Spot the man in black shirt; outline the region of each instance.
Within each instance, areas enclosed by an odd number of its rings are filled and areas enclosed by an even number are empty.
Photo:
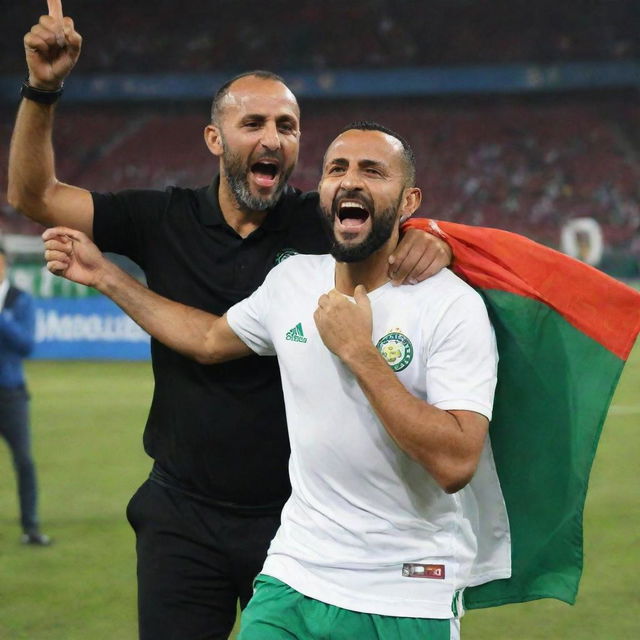
[[[211,124],[205,128],[205,143],[220,162],[220,174],[208,188],[97,194],[59,182],[55,176],[52,145],[53,107],[63,82],[78,58],[81,40],[69,18],[62,20],[60,3],[52,2],[52,15],[43,17],[24,38],[30,77],[24,87],[10,151],[9,201],[26,215],[45,225],[65,225],[84,231],[103,250],[127,255],[143,268],[150,288],[166,297],[220,315],[259,286],[269,270],[289,253],[325,253],[328,248],[317,211],[317,193],[303,194],[286,184],[297,160],[299,144],[299,110],[295,97],[280,78],[266,72],[252,72],[228,82],[214,97]],[[126,511],[137,537],[140,638],[149,639],[226,638],[234,622],[237,599],[243,607],[251,596],[251,585],[279,523],[279,512],[290,491],[286,464],[289,453],[281,387],[275,358],[251,358],[217,367],[203,367],[152,340],[152,361],[156,387],[144,435],[145,450],[155,461],[149,478],[133,497]],[[420,234],[417,248],[401,247],[396,254],[397,281],[407,278],[410,262],[417,265],[410,277],[425,277],[450,263],[448,248],[434,238],[430,243]]]

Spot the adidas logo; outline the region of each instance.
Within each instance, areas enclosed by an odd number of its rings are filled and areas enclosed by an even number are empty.
[[[298,323],[295,327],[289,330],[286,334],[286,340],[294,341],[295,342],[306,343],[307,339],[304,335],[301,323]]]

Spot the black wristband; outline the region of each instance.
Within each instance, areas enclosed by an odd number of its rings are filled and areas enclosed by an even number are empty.
[[[63,92],[63,85],[58,89],[52,91],[39,89],[31,86],[26,79],[22,85],[20,93],[23,98],[43,104],[49,105],[54,103],[59,99]]]

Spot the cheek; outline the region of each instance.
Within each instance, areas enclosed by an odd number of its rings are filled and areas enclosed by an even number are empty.
[[[388,210],[392,208],[397,209],[399,205],[398,199],[392,195],[384,191],[380,192],[381,191],[371,190],[371,196],[374,202],[377,211],[384,211]]]
[[[295,162],[298,158],[299,152],[299,139],[294,139],[290,140],[286,140],[282,147],[286,150],[286,154],[288,158]]]
[[[333,194],[326,186],[323,188],[319,186],[320,200],[320,205],[323,211],[330,212],[332,207],[333,201]]]

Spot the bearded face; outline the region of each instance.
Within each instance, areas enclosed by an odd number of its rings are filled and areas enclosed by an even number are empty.
[[[402,198],[402,191],[394,204],[377,212],[372,197],[360,191],[349,192],[345,191],[336,194],[329,208],[322,206],[322,220],[332,243],[330,251],[333,257],[340,262],[358,262],[367,258],[379,249],[388,241],[392,234],[397,221],[397,214]],[[349,234],[348,230],[349,226],[358,227],[370,219],[370,230],[362,239],[357,240],[358,233]],[[344,230],[339,239],[335,231],[336,219],[340,222]]]
[[[294,166],[284,167],[281,152],[266,151],[258,157],[245,159],[238,153],[233,153],[222,137],[223,142],[225,169],[227,180],[233,195],[239,207],[244,210],[255,211],[262,211],[272,208],[278,201],[293,170]],[[271,182],[275,181],[274,188],[264,195],[259,192],[252,192],[249,177],[251,173],[258,181]]]

